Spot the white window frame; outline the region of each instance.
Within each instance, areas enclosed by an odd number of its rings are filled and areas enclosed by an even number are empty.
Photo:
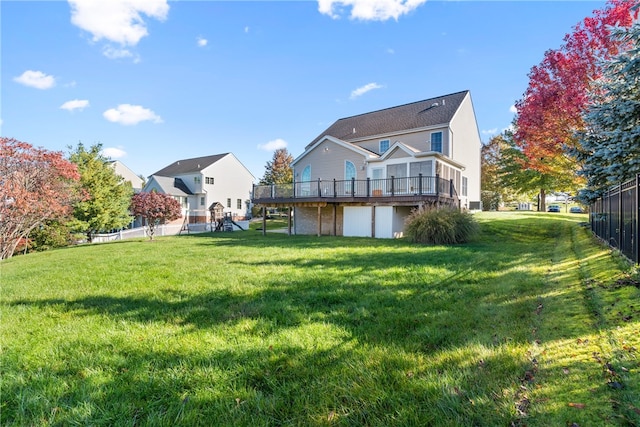
[[[357,178],[357,171],[354,163],[348,160],[345,160],[344,175],[345,179],[345,183],[344,187],[345,191],[345,195],[351,194],[353,189],[352,186],[352,178]],[[351,166],[353,174],[349,174],[349,166]]]
[[[431,151],[441,153],[443,153],[443,134],[442,130],[437,132],[432,132],[430,136],[430,147]],[[440,146],[439,150],[434,149],[434,138],[437,135],[441,136],[440,137],[440,141],[439,141]],[[435,142],[437,144],[438,142]]]

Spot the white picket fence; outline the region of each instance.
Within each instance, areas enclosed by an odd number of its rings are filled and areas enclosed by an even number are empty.
[[[207,232],[211,231],[211,223],[200,223],[196,224],[189,224],[185,225],[179,224],[168,224],[156,226],[155,237],[166,236],[171,236],[181,234],[194,234]],[[122,240],[134,238],[143,238],[148,237],[147,227],[138,227],[140,228],[127,229],[112,233],[105,233],[93,235],[92,243],[102,243],[112,241]],[[249,228],[249,221],[237,221],[240,226],[246,230]],[[234,224],[233,231],[237,231],[242,230]]]

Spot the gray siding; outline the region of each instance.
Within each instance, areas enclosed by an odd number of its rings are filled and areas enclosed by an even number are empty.
[[[330,141],[324,141],[315,148],[296,163],[294,170],[294,181],[301,182],[302,172],[306,166],[311,165],[311,180],[314,181],[319,178],[323,180],[343,180],[345,176],[345,160],[351,161],[355,165],[356,171],[356,180],[366,179],[366,169],[363,169],[365,156]]]
[[[396,141],[403,143],[416,149],[419,151],[431,151],[431,133],[436,132],[442,132],[443,136],[443,151],[446,151],[450,141],[448,128],[446,126],[442,126],[428,130],[414,131],[408,131],[405,133],[384,137],[377,137],[373,139],[355,142],[353,144],[368,150],[379,154],[379,141],[386,139],[389,139],[391,147]]]

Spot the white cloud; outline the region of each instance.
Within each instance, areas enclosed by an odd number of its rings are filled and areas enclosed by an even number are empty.
[[[197,45],[200,47],[204,47],[208,44],[208,40],[204,38],[200,37],[198,37],[197,40]]]
[[[110,59],[130,57],[134,57],[134,62],[139,62],[139,58],[126,49],[127,46],[135,46],[144,37],[148,35],[147,27],[142,15],[162,21],[166,19],[169,9],[168,0],[68,0],[71,8],[71,22],[75,25],[91,34],[93,43],[102,40],[120,45],[119,49],[108,44],[103,49],[103,54]]]
[[[27,86],[39,89],[47,89],[52,88],[55,84],[55,78],[40,71],[27,70],[19,76],[14,78],[14,81]]]
[[[155,123],[162,123],[162,119],[151,110],[142,107],[142,106],[127,104],[121,104],[116,108],[109,109],[102,114],[109,121],[125,125],[134,125],[143,121],[151,121]]]
[[[71,100],[64,103],[60,106],[60,109],[64,109],[70,111],[78,110],[82,111],[85,108],[89,106],[89,101],[87,100],[82,100],[74,99],[76,100]]]
[[[113,147],[109,147],[104,149],[103,149],[101,154],[106,157],[112,159],[116,159],[125,157],[127,153],[123,150],[119,148]]]
[[[125,46],[134,46],[144,37],[148,35],[147,28],[141,14],[163,21],[167,17],[169,6],[166,0],[110,0],[106,1],[86,0],[68,0],[71,7],[71,23],[92,34],[94,42],[104,39]]]
[[[496,128],[491,128],[493,129],[483,130],[480,132],[484,135],[494,135],[498,133],[498,129]]]
[[[268,142],[265,144],[259,144],[256,148],[266,151],[274,151],[278,149],[286,148],[288,144],[284,139],[278,138],[279,139],[272,140]]]
[[[249,33],[250,29],[250,28],[249,26],[245,26],[244,28],[244,32],[247,33]]]
[[[335,19],[339,18],[345,7],[351,7],[350,19],[384,21],[392,18],[397,21],[399,17],[412,11],[427,1],[425,0],[318,0],[318,9],[320,13],[325,14]]]
[[[372,90],[379,89],[383,87],[383,86],[376,83],[369,83],[352,91],[350,95],[350,99],[354,99]]]
[[[510,112],[514,114],[517,114],[517,109],[515,105],[511,105],[509,109]]]
[[[129,58],[134,57],[134,54],[128,49],[124,48],[120,48],[114,47],[110,45],[105,45],[102,51],[104,56],[110,59],[114,59]],[[136,63],[138,57],[136,56],[134,60]]]

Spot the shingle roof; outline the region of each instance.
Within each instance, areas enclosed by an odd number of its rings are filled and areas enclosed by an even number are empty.
[[[339,119],[310,143],[307,148],[311,146],[327,135],[346,141],[391,133],[406,130],[426,127],[449,123],[468,92],[466,89],[465,91],[450,94],[389,108],[345,118]]]
[[[173,176],[188,173],[197,172],[204,168],[205,168],[216,162],[229,154],[230,153],[224,153],[215,155],[179,160],[151,175],[159,176]]]
[[[187,196],[193,194],[185,184],[182,179],[178,178],[169,177],[158,175],[154,175],[153,177],[158,185],[162,190],[163,193],[168,194],[174,196]]]

